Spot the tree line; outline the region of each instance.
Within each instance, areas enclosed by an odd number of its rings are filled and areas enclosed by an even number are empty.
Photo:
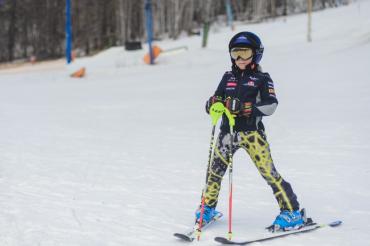
[[[0,0],[0,62],[7,62],[22,59],[28,59],[32,56],[39,60],[52,59],[63,57],[65,53],[65,22],[66,4],[64,0]],[[86,0],[72,0],[72,16],[73,48],[78,50],[81,55],[89,55],[106,48],[134,41],[144,42],[146,37],[145,26],[145,16],[144,12],[145,0],[106,0],[102,1]],[[204,23],[226,23],[226,0],[152,0],[154,38],[158,40],[166,38],[176,39],[183,34],[190,35],[199,34]],[[229,0],[235,20],[246,22],[259,22],[271,18],[307,11],[307,0]],[[337,6],[343,4],[347,4],[350,0],[313,0],[314,10]]]

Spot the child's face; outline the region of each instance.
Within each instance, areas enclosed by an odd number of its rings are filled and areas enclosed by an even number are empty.
[[[235,62],[235,64],[240,68],[238,69],[245,70],[248,65],[252,62],[252,57],[248,59],[246,59],[246,60],[239,57]]]

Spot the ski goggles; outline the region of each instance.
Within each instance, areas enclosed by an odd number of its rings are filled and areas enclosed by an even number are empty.
[[[237,60],[239,58],[243,58],[241,59],[247,60],[253,57],[253,53],[252,49],[248,48],[237,47],[233,48],[232,48],[230,52],[230,55],[232,59]]]

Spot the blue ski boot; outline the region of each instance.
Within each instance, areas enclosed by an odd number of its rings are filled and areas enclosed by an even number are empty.
[[[203,221],[203,225],[206,224],[208,224],[213,218],[214,217],[218,214],[220,213],[214,209],[216,208],[214,208],[206,205],[204,206]],[[200,220],[201,210],[201,206],[196,212],[196,222],[199,222]]]
[[[289,211],[285,210],[280,213],[276,218],[272,225],[273,226],[268,227],[269,230],[273,232],[278,231],[286,231],[299,229],[305,225],[305,219],[306,221],[305,212],[303,208],[301,212],[297,210],[293,211]]]

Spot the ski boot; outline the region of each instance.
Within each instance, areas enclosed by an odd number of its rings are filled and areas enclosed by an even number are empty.
[[[205,205],[204,207],[203,220],[203,225],[208,224],[214,217],[220,213],[221,212],[216,211],[215,208]],[[198,208],[196,212],[196,223],[199,223],[200,221],[201,211],[201,207]]]
[[[282,231],[297,230],[303,227],[309,223],[312,223],[312,219],[307,219],[306,216],[305,209],[300,210],[302,211],[294,210],[296,211],[290,211],[286,210],[282,211],[281,212],[276,218],[272,225],[266,228],[271,232]]]

